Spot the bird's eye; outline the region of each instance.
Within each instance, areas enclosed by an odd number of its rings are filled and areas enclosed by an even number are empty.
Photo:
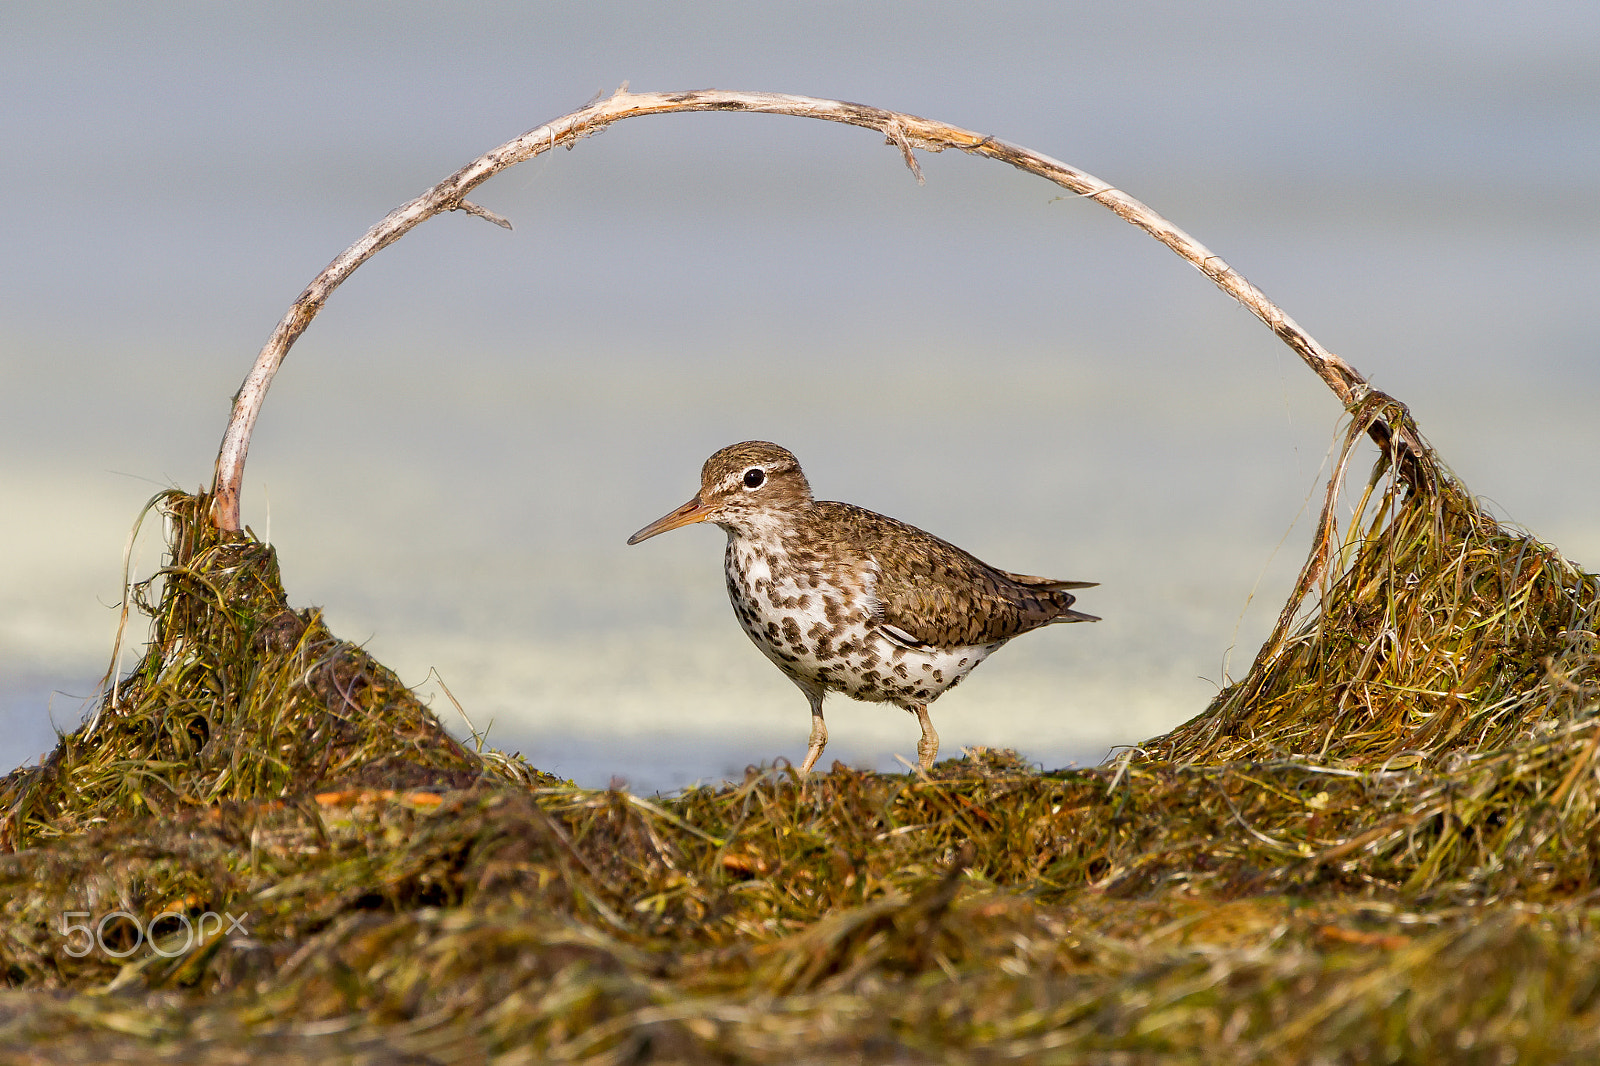
[[[744,485],[749,489],[754,489],[760,487],[764,482],[766,478],[765,471],[759,467],[753,467],[745,472],[743,478]]]

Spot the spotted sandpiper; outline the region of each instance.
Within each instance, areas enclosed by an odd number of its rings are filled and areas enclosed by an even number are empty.
[[[685,504],[633,534],[630,545],[690,523],[714,522],[728,534],[724,571],[734,611],[747,635],[807,696],[813,725],[801,774],[809,773],[828,740],[822,709],[824,694],[831,689],[862,700],[892,703],[917,716],[922,732],[917,751],[922,770],[931,768],[940,746],[926,707],[1010,639],[1046,624],[1100,620],[1072,609],[1075,597],[1065,590],[1092,587],[1095,582],[1061,581],[1003,571],[916,527],[850,504],[815,500],[794,454],[771,442],[749,441],[723,448],[705,461],[700,491]]]

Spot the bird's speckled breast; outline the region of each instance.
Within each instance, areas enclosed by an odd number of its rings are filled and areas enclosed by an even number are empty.
[[[742,536],[730,531],[725,558],[725,571],[730,600],[742,628],[761,651],[802,687],[840,691],[856,699],[891,702],[904,706],[931,701],[957,682],[1001,644],[948,648],[908,648],[886,636],[879,626],[879,607],[874,594],[878,567],[872,559],[847,559],[807,550],[779,533],[769,537]]]

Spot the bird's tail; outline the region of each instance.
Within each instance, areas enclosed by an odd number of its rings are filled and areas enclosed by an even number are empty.
[[[1061,591],[1094,587],[1098,586],[1099,582],[1073,581],[1065,581],[1036,576],[1019,574],[1008,572],[1003,572],[1009,579],[1018,584],[1043,591]]]

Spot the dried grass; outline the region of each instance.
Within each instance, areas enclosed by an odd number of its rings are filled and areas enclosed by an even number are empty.
[[[791,771],[751,770],[740,784],[654,799],[568,787],[514,759],[462,749],[388,672],[285,601],[270,548],[209,532],[204,497],[166,496],[174,536],[147,657],[117,688],[96,729],[67,736],[47,762],[0,781],[11,853],[1,858],[0,1062],[375,1062],[910,1061],[1146,1062],[1593,1061],[1600,1053],[1600,952],[1592,927],[1600,869],[1596,624],[1600,587],[1546,546],[1491,522],[1429,454],[1398,474],[1381,459],[1355,517],[1339,530],[1333,490],[1301,584],[1249,675],[1196,720],[1103,768],[1040,774],[1007,753],[977,752],[909,777],[834,769],[803,788]],[[213,935],[178,952],[177,918],[157,927],[172,955],[71,956],[61,914],[247,913],[248,934]],[[1339,468],[1347,468],[1367,418],[1405,415],[1380,396],[1358,411]],[[106,928],[114,945],[132,929],[117,917]]]
[[[1376,392],[1357,410],[1344,441],[1310,556],[1284,612],[1245,680],[1222,693],[1202,715],[1147,748],[1155,757],[1200,762],[1277,757],[1291,751],[1341,765],[1402,764],[1507,747],[1561,726],[1554,710],[1574,697],[1592,704],[1600,674],[1600,580],[1575,568],[1552,547],[1491,520],[1430,452],[1400,469],[1380,459],[1341,535],[1337,496],[1360,439],[1376,420],[1416,431],[1402,405]]]

